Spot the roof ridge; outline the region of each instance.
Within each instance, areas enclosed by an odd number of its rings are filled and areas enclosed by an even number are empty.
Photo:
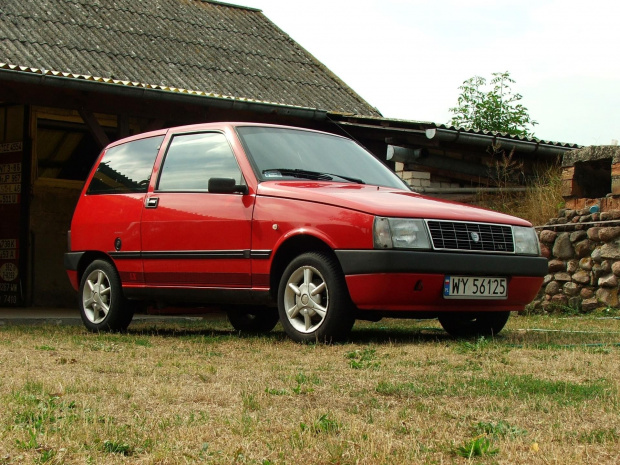
[[[185,25],[189,24],[201,28],[205,28],[217,31],[233,32],[242,36],[259,37],[266,38],[267,36],[252,32],[252,33],[237,29],[233,30],[224,27],[220,27],[216,24],[205,25],[191,20],[183,21],[162,15],[143,13],[114,6],[107,9],[116,11],[127,12],[138,15],[165,20],[167,22],[173,22]],[[8,18],[17,18],[32,19],[41,22],[74,26],[83,26],[88,28],[112,30],[120,31],[124,33],[130,33],[133,31],[119,29],[105,28],[110,25],[98,26],[91,23],[66,20],[59,18],[46,18],[27,13],[18,15],[13,13],[5,13],[3,15]],[[289,36],[276,36],[276,40],[284,42],[290,40]],[[193,0],[196,1],[213,1],[211,0]],[[65,1],[72,1],[70,0],[62,0]],[[270,40],[274,39],[269,37]]]
[[[242,5],[234,4],[217,0],[196,0],[204,3],[208,3],[229,7],[241,9],[258,12],[262,12],[262,10],[258,8],[250,7]]]
[[[258,8],[245,6],[243,5],[235,4],[218,0],[194,0],[194,1],[203,3],[207,3],[221,6],[234,8],[257,12],[262,12],[262,10]],[[79,4],[89,6],[93,5],[87,0],[60,0],[66,3]],[[121,11],[127,11],[122,9],[121,9]]]

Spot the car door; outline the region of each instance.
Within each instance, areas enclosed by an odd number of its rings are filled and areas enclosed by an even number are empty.
[[[170,139],[154,190],[147,195],[142,218],[142,253],[145,281],[149,287],[247,288],[251,286],[251,265],[250,258],[251,236],[251,221],[254,196],[237,193],[213,193],[208,191],[209,178],[233,178],[237,184],[245,184],[244,179],[232,149],[225,135],[220,132],[195,132],[173,135]]]

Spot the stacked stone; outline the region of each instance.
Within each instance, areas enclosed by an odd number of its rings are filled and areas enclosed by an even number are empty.
[[[569,307],[586,312],[600,308],[617,307],[619,302],[620,262],[620,211],[598,212],[592,213],[590,208],[581,210],[560,210],[559,217],[552,220],[538,232],[543,254],[549,259],[548,268],[540,294],[532,304],[535,310],[550,310],[554,307]]]

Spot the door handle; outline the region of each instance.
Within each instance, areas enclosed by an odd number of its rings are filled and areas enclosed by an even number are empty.
[[[157,208],[159,199],[156,197],[150,197],[149,199],[148,197],[146,204],[146,208]]]

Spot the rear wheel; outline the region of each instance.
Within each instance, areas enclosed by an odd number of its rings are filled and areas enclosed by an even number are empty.
[[[228,320],[235,330],[248,333],[266,333],[272,330],[278,322],[279,316],[277,308],[254,306],[235,306],[226,309]]]
[[[84,324],[92,332],[107,331],[122,331],[126,330],[133,317],[133,312],[123,295],[120,278],[116,269],[111,263],[103,260],[94,260],[87,268],[82,277],[79,289],[81,318]]]
[[[459,338],[467,338],[483,336],[493,336],[498,334],[504,327],[508,320],[511,312],[449,312],[440,314],[438,318],[440,323],[446,332],[448,332],[451,336]]]
[[[280,281],[278,296],[278,306],[281,322],[287,334],[294,340],[300,342],[329,342],[346,339],[354,323],[353,308],[342,272],[335,259],[330,255],[319,252],[311,252],[300,255],[291,261],[285,270]]]

